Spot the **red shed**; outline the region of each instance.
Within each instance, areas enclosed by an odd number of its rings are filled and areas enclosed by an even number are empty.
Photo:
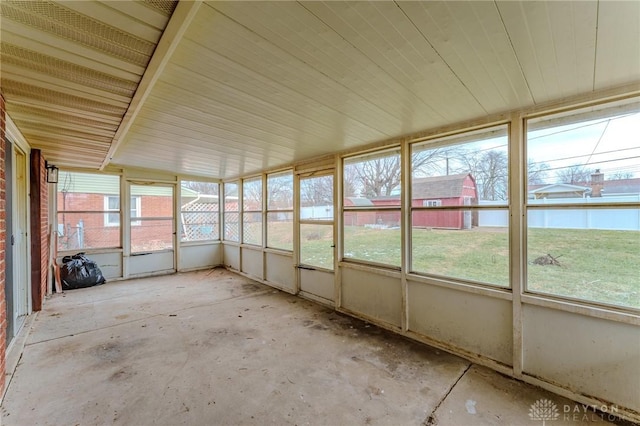
[[[429,177],[413,179],[412,184],[412,207],[431,207],[477,205],[477,189],[475,180],[471,174],[457,174],[455,175]],[[472,212],[440,210],[428,211],[423,210],[413,213],[413,226],[420,227],[446,228],[453,229],[470,229],[472,225]]]
[[[471,174],[458,174],[454,175],[419,178],[412,180],[412,207],[434,207],[472,205],[477,204],[477,190],[475,181]],[[420,227],[458,229],[470,229],[472,225],[472,212],[440,210],[440,209],[432,211],[416,211],[413,215],[413,226]],[[379,197],[371,200],[375,206],[399,205],[399,196],[389,196],[387,197]],[[391,221],[388,214],[396,214],[399,223],[399,212],[385,213],[385,222]]]

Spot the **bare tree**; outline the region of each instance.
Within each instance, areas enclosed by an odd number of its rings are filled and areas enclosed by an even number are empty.
[[[573,185],[586,184],[590,182],[592,171],[588,169],[582,165],[577,164],[567,167],[561,169],[556,172],[556,178],[558,183],[572,184]]]
[[[505,151],[497,150],[482,151],[474,150],[458,150],[454,153],[455,165],[453,169],[455,173],[470,173],[475,179],[478,190],[478,198],[484,200],[506,200],[508,196],[508,159]]]
[[[291,209],[293,206],[293,174],[286,174],[284,175],[269,176],[267,180],[268,209]]]
[[[607,176],[607,180],[615,180],[632,179],[633,177],[633,173],[631,172],[619,171],[611,174]]]
[[[249,180],[243,181],[243,204],[245,205],[245,209],[249,208],[252,210],[257,210],[261,209],[262,203],[262,179],[256,179],[254,180]]]
[[[391,195],[394,190],[401,184],[401,158],[399,153],[385,153],[384,156],[363,159],[349,164],[345,164],[344,171],[344,181],[345,196],[354,195],[359,192],[363,197],[372,198]],[[428,172],[438,168],[436,161],[440,157],[441,149],[415,151],[412,156],[412,173],[419,175],[428,175]]]
[[[321,176],[301,180],[300,185],[300,201],[302,206],[310,206],[333,205],[333,176]]]
[[[543,162],[537,162],[530,158],[527,163],[528,183],[530,185],[536,185],[545,183],[547,176],[547,172],[550,167],[547,163]]]
[[[218,195],[219,191],[219,185],[218,183],[198,181],[182,181],[182,187],[190,189],[199,193],[199,194],[212,195]]]

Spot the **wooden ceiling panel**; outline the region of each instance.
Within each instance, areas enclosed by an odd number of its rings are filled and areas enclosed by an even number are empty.
[[[1,87],[8,113],[33,147],[42,149],[46,158],[58,166],[102,168],[109,164],[220,178],[230,178],[468,120],[602,90],[640,82],[640,2],[503,1],[291,2],[179,2],[167,0],[123,1],[49,1],[27,2],[7,0],[0,2],[2,21],[0,51],[2,64]]]
[[[640,76],[640,1],[608,1],[599,3],[596,62],[595,67],[594,90],[608,88],[638,80]]]
[[[501,1],[496,3],[533,97],[534,103],[541,103],[565,97],[573,96],[593,90],[593,77],[596,37],[598,2],[519,2]]]

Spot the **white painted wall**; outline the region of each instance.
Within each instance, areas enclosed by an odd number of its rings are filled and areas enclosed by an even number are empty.
[[[211,268],[222,264],[222,245],[218,242],[213,243],[189,245],[181,244],[180,251],[178,269],[180,271],[185,271]]]
[[[611,401],[636,411],[640,411],[640,327],[633,325],[537,306],[525,305],[523,310],[524,364],[524,372],[550,382],[556,383],[577,393]]]
[[[513,349],[512,310],[511,301],[480,294],[420,282],[408,281],[408,326],[409,330],[430,338],[508,365],[512,365]]]
[[[402,296],[401,281],[399,277],[378,274],[372,271],[366,271],[342,266],[341,273],[341,307],[347,310],[388,324],[400,328],[402,324]]]

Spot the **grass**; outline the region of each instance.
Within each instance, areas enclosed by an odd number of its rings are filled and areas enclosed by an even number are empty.
[[[527,284],[530,291],[640,309],[640,231],[581,230],[565,229],[541,229],[533,228],[528,231],[527,262]],[[470,230],[413,229],[412,234],[412,271],[480,282],[509,288],[509,252],[508,233],[506,228],[475,228]],[[344,257],[400,267],[401,261],[400,229],[375,229],[360,227],[345,227]],[[301,234],[301,254],[303,262],[310,265],[330,268],[332,264],[332,244],[331,227],[324,225],[304,225]],[[291,223],[282,227],[270,226],[270,241],[284,240],[290,243],[291,235]],[[537,258],[548,254],[557,258],[561,265],[537,265],[532,262]]]

